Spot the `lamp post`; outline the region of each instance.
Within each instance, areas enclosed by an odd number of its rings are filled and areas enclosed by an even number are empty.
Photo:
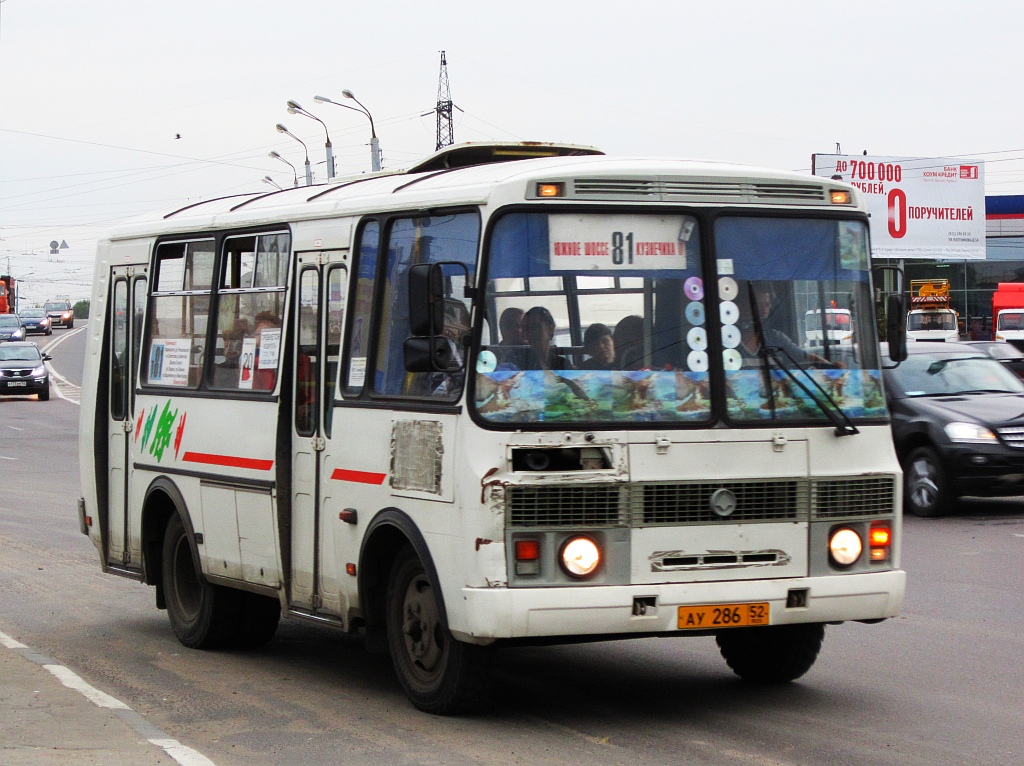
[[[275,151],[271,151],[268,156],[271,158],[276,159],[288,165],[293,171],[293,186],[298,187],[297,171],[294,165],[285,159],[278,153]]]
[[[279,190],[283,190],[275,181],[268,176],[264,176],[261,180],[265,183],[270,185]]]
[[[328,180],[335,178],[335,166],[332,145],[326,125],[322,120],[306,110],[293,100],[287,102],[287,111],[291,114],[297,114],[308,117],[317,121],[324,127],[326,138],[325,146],[326,152]]]
[[[277,131],[285,134],[297,141],[303,146],[305,153],[305,164],[306,186],[312,186],[312,175],[310,163],[308,155],[308,150],[304,142],[293,134],[282,124],[278,123],[276,126]]]
[[[345,98],[349,98],[355,101],[359,108],[336,102],[328,98],[321,96],[315,96],[314,101],[321,103],[328,103],[362,113],[369,119],[371,130],[371,139],[370,143],[371,151],[371,164],[372,170],[376,172],[381,170],[381,159],[379,142],[375,132],[374,122],[371,114],[367,108],[359,102],[350,90],[346,89],[341,92]]]

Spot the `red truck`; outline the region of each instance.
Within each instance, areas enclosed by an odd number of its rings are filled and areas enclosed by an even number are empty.
[[[11,313],[15,313],[15,282],[14,278],[8,275],[0,275],[0,314]]]
[[[997,289],[992,298],[993,338],[998,341],[1006,341],[1024,350],[1024,283],[998,283]]]

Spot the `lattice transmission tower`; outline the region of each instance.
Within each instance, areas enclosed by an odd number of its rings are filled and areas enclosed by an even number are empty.
[[[436,110],[435,108],[437,129],[435,151],[454,143],[453,128],[453,105],[450,92],[445,52],[441,51],[439,83]]]

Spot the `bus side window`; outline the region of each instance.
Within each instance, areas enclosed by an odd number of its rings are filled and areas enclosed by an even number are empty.
[[[415,264],[455,261],[465,265],[465,270],[453,267],[445,272],[449,299],[463,301],[466,278],[473,279],[479,240],[480,225],[479,216],[473,212],[413,218],[396,219],[391,225],[388,239],[387,262],[384,296],[384,314],[388,319],[387,325],[382,327],[379,338],[373,391],[386,396],[432,396],[454,401],[461,393],[461,377],[455,386],[451,381],[441,389],[431,384],[434,373],[424,372],[406,373],[404,357],[404,342],[411,334],[409,318],[408,274],[411,266]],[[459,347],[459,353],[464,354],[464,348]]]
[[[288,234],[266,234],[228,238],[225,242],[219,286],[218,306],[214,336],[214,357],[208,384],[212,389],[267,392],[275,390],[280,362],[287,264],[290,242]]]
[[[205,358],[205,344],[211,300],[214,254],[214,241],[210,239],[164,243],[157,248],[150,317],[144,344],[146,355],[142,366],[143,380],[147,385],[193,388],[198,387]]]

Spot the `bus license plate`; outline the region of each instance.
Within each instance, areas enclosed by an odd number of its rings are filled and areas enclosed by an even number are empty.
[[[724,604],[695,606],[678,606],[677,627],[682,630],[699,629],[717,629],[721,628],[769,625],[770,605],[766,601],[757,603]]]

